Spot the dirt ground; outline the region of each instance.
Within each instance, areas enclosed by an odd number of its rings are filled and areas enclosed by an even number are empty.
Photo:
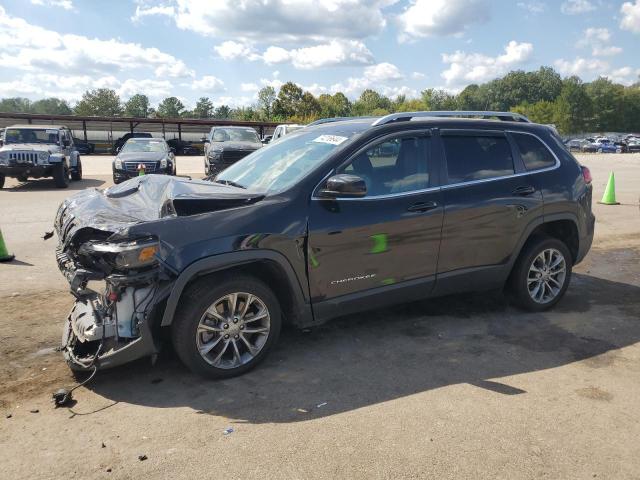
[[[19,262],[0,265],[0,459],[3,478],[337,478],[640,478],[640,206],[640,155],[581,155],[594,177],[594,200],[601,198],[609,171],[615,171],[619,206],[594,205],[597,221],[595,243],[587,259],[577,267],[565,299],[552,311],[540,314],[523,313],[508,305],[501,294],[463,295],[420,302],[377,312],[341,318],[311,332],[285,331],[276,350],[261,367],[243,377],[224,381],[205,381],[190,374],[167,348],[154,367],[146,360],[99,374],[90,384],[75,391],[76,405],[55,410],[49,397],[56,388],[75,384],[57,351],[62,322],[73,302],[52,257],[56,239],[45,241],[40,237],[50,228],[57,204],[71,192],[55,190],[48,179],[22,184],[10,180],[0,194],[3,234]],[[83,186],[109,186],[109,159],[87,156]],[[178,159],[180,173],[200,172],[201,157]]]

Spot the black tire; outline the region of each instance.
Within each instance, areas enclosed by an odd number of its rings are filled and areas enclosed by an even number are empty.
[[[515,265],[509,280],[509,291],[515,303],[520,307],[526,310],[538,312],[550,309],[559,302],[564,295],[570,283],[573,263],[573,258],[568,248],[564,242],[555,238],[545,237],[535,237],[528,242],[521,253]],[[564,280],[559,290],[551,300],[547,301],[537,301],[533,299],[528,287],[530,278],[530,269],[534,261],[541,253],[553,249],[561,254],[565,263]],[[531,287],[535,289],[535,284]]]
[[[5,175],[1,174],[0,175],[0,188],[1,190],[4,186],[5,182]]]
[[[26,176],[20,175],[22,176],[18,176],[17,179],[20,182],[27,182],[28,180],[28,176]]]
[[[77,166],[71,170],[71,180],[76,181],[81,181],[82,179],[82,165],[80,157],[78,157],[77,162]]]
[[[53,177],[55,184],[56,188],[68,188],[70,181],[70,173],[68,168],[65,162],[57,163],[53,168]]]
[[[117,184],[121,183],[121,180],[119,179],[114,175],[113,178],[113,183],[117,185]]]
[[[171,327],[171,335],[174,348],[179,358],[192,372],[208,378],[217,379],[228,378],[243,374],[258,365],[266,356],[278,339],[282,323],[280,305],[272,290],[261,281],[251,276],[218,274],[205,277],[197,281],[185,290],[182,296]],[[267,307],[270,319],[270,325],[267,338],[260,350],[254,357],[242,365],[231,368],[219,368],[207,362],[199,352],[196,341],[198,325],[205,311],[215,302],[226,295],[235,292],[245,292],[255,296]]]

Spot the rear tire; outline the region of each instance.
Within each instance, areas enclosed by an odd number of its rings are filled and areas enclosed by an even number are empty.
[[[515,265],[509,280],[509,289],[516,304],[526,310],[539,312],[551,308],[560,301],[569,285],[572,271],[573,260],[570,252],[565,243],[557,239],[548,237],[538,237],[530,240],[521,253]]]
[[[0,188],[1,190],[4,186],[5,182],[5,175],[1,174],[0,175]]]
[[[64,162],[60,162],[53,167],[53,177],[55,184],[56,188],[68,188],[70,181],[70,173],[68,168]]]
[[[27,182],[28,180],[28,176],[18,176],[17,179],[20,182]]]
[[[219,274],[202,278],[187,288],[183,294],[171,327],[173,345],[177,354],[184,364],[193,372],[208,378],[217,379],[227,378],[243,374],[256,366],[264,359],[279,337],[281,325],[281,312],[279,303],[272,290],[261,281],[251,276]]]
[[[80,157],[78,157],[76,166],[71,172],[71,179],[74,181],[78,181],[82,180],[82,165]]]

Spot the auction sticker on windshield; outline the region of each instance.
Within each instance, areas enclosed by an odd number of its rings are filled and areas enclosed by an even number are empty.
[[[313,140],[313,142],[321,143],[325,143],[335,145],[339,145],[348,139],[348,137],[339,136],[333,135],[322,135]]]

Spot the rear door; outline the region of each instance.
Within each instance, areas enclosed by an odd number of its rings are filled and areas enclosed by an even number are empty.
[[[441,144],[444,160],[444,171],[443,199],[445,205],[441,246],[438,267],[438,293],[446,293],[468,289],[490,288],[503,282],[505,267],[515,250],[523,233],[529,224],[542,216],[542,195],[533,174],[525,170],[520,157],[512,147],[512,142],[502,130],[466,130],[448,129],[441,131]]]
[[[346,161],[335,173],[347,173],[360,176],[367,184],[367,194],[365,198],[312,199],[309,218],[308,265],[310,288],[316,318],[321,319],[374,306],[429,295],[435,278],[443,213],[439,180],[439,161],[435,160],[431,151],[432,143],[429,132],[414,132],[388,136],[369,144]]]

